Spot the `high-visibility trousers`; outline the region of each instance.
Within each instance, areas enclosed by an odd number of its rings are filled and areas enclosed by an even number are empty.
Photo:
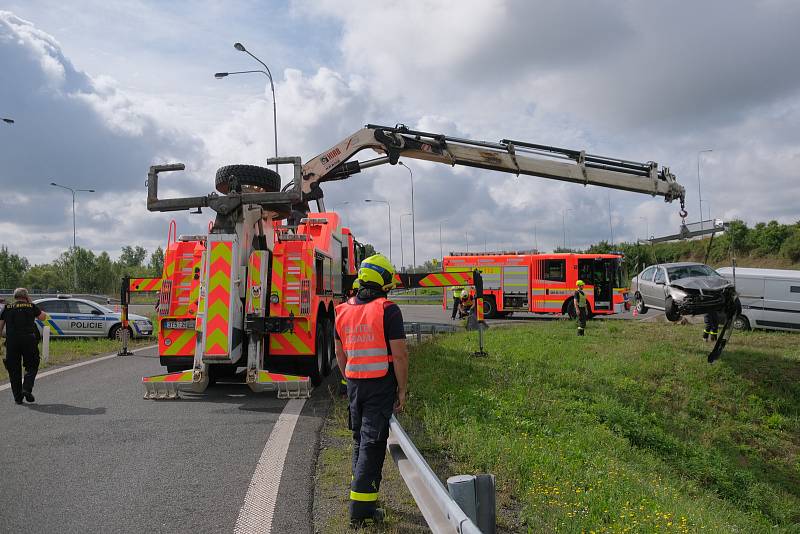
[[[703,339],[708,338],[709,335],[714,336],[718,336],[719,322],[719,316],[717,312],[713,311],[704,315],[704,330]]]
[[[350,493],[350,519],[373,518],[381,480],[381,473],[384,462],[389,431],[389,422],[396,401],[397,381],[392,370],[385,377],[370,379],[347,379],[347,386],[349,405],[349,425],[353,435],[352,477]]]
[[[578,329],[578,334],[583,335],[586,326],[587,312],[586,308],[578,307],[576,316]]]

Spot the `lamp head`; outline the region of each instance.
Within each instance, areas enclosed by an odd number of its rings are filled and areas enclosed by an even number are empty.
[[[50,185],[53,186],[57,186],[59,185],[54,182],[51,182]]]
[[[214,77],[217,79],[221,79],[228,76],[230,74],[226,72],[218,72],[214,74]]]
[[[12,119],[6,118],[2,118],[2,121],[8,124],[14,124],[15,121]]]
[[[239,51],[245,52],[246,51],[245,46],[238,42],[237,41],[234,45],[235,48]]]

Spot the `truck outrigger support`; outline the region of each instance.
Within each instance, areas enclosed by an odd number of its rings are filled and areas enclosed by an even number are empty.
[[[207,364],[205,369],[198,369],[158,375],[141,378],[145,389],[144,399],[161,400],[171,400],[180,398],[179,391],[198,393],[204,392],[209,383]],[[252,369],[247,372],[246,384],[255,392],[266,392],[277,391],[278,399],[309,398],[313,389],[308,377],[275,373],[261,370]]]

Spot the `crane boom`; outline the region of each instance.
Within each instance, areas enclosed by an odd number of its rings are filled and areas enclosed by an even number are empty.
[[[655,161],[644,163],[588,154],[584,151],[580,151],[505,139],[498,142],[477,141],[432,133],[412,130],[403,125],[392,127],[369,124],[328,150],[316,156],[303,165],[302,193],[309,194],[313,184],[344,179],[359,172],[364,168],[385,163],[396,164],[401,157],[444,163],[452,166],[461,165],[521,175],[528,175],[587,185],[593,185],[647,194],[662,196],[669,202],[680,198],[682,207],[685,199],[685,190],[666,166],[660,169]],[[363,162],[349,161],[357,152],[369,148],[385,156]]]

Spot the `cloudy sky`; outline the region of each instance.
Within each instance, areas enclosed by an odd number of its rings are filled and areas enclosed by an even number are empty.
[[[144,180],[150,164],[183,161],[188,169],[161,180],[166,194],[210,193],[216,168],[231,163],[263,164],[273,150],[271,93],[266,78],[256,73],[214,80],[213,72],[257,69],[259,65],[232,46],[238,40],[268,64],[275,77],[279,154],[312,158],[367,123],[404,124],[423,130],[482,140],[517,139],[669,166],[688,190],[689,221],[698,220],[698,151],[703,150],[700,168],[704,216],[793,222],[800,219],[800,31],[800,3],[792,0],[672,2],[487,0],[274,2],[261,0],[187,1],[82,0],[78,2],[7,0],[0,11],[0,117],[14,118],[15,125],[0,124],[0,243],[38,263],[51,260],[72,243],[71,194],[49,182],[96,191],[77,195],[77,245],[117,255],[123,245],[163,246],[170,217],[176,217],[180,234],[203,229],[212,215],[147,213]],[[607,238],[631,240],[645,235],[675,233],[680,221],[677,204],[637,194],[407,160],[415,176],[417,262],[439,256],[441,231],[443,250],[521,249],[535,245],[546,251],[563,243],[580,247]],[[366,198],[391,200],[393,223],[393,260],[400,264],[400,217],[411,208],[408,171],[400,166],[382,166],[325,186],[326,205],[338,207],[357,236],[388,253],[386,206],[360,202]],[[405,264],[411,257],[410,216],[403,219]]]

